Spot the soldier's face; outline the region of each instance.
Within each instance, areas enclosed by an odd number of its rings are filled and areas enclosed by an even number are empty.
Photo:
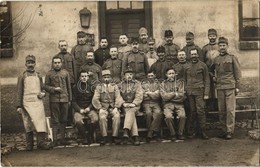
[[[88,52],[86,56],[86,59],[89,60],[94,60],[94,53],[92,52]]]
[[[134,52],[138,51],[139,44],[137,42],[133,42],[135,43],[132,43],[132,47]]]
[[[178,52],[177,58],[179,62],[185,62],[186,60],[186,53],[183,51],[179,51],[181,52]]]
[[[103,79],[106,84],[110,83],[112,79],[110,75],[105,75],[104,74]]]
[[[186,42],[188,45],[193,44],[194,40],[194,38],[186,38]]]
[[[127,73],[129,72],[125,73],[125,78],[127,81],[131,81],[133,78],[133,73]]]
[[[78,37],[77,40],[78,40],[78,44],[83,45],[81,44],[86,44],[87,39],[85,38],[87,37]]]
[[[61,52],[67,52],[68,45],[67,42],[63,41],[64,42],[59,42],[59,48]]]
[[[149,50],[152,51],[154,50],[154,43],[149,43],[148,46],[149,46]]]
[[[158,54],[157,52],[157,56],[160,57],[158,58],[162,60],[163,58],[164,60],[165,54],[164,52],[159,52]]]
[[[171,36],[167,36],[169,37],[165,37],[165,40],[167,44],[171,44],[173,40],[173,37]]]
[[[80,81],[85,82],[87,82],[89,78],[89,76],[87,72],[84,72],[80,74]]]
[[[152,73],[148,73],[147,75],[147,79],[150,81],[155,79],[155,74],[151,72]]]
[[[175,71],[173,70],[169,70],[166,74],[167,78],[170,80],[174,80],[175,78]]]
[[[215,43],[217,38],[217,36],[213,34],[212,34],[208,36],[208,38],[210,42],[211,43]]]
[[[141,35],[140,33],[140,38],[142,42],[142,43],[146,43],[147,41],[148,35],[146,33],[142,33]]]
[[[219,43],[218,46],[219,46],[219,50],[220,54],[223,54],[227,52],[228,46],[226,43]]]
[[[56,70],[60,70],[62,66],[62,62],[61,59],[57,58],[58,59],[53,59],[53,68]]]
[[[120,35],[119,40],[120,44],[123,44],[121,45],[126,44],[127,44],[128,40],[128,37],[125,35]]]
[[[30,71],[34,70],[36,63],[34,61],[30,60],[26,61],[25,66],[28,68],[26,69]]]
[[[107,39],[101,39],[100,44],[101,48],[106,48],[108,46],[108,42]]]
[[[110,48],[110,51],[111,59],[116,59],[118,55],[118,52],[117,48]]]
[[[197,62],[198,60],[199,54],[198,56],[197,50],[191,50],[191,61],[193,62]]]

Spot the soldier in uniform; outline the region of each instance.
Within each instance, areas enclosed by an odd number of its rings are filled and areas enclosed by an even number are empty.
[[[146,115],[146,124],[148,129],[147,138],[147,142],[150,142],[154,135],[157,139],[160,128],[162,117],[162,111],[160,105],[161,99],[159,90],[160,88],[160,82],[155,78],[155,74],[152,72],[148,72],[147,76],[147,80],[142,83],[143,93],[143,103],[142,103],[144,111]]]
[[[195,48],[191,50],[191,62],[186,66],[184,74],[185,78],[185,80],[186,86],[185,84],[187,94],[189,101],[191,113],[191,117],[188,120],[190,125],[194,125],[193,121],[194,122],[197,122],[198,126],[196,130],[199,135],[204,139],[208,139],[208,137],[205,132],[206,126],[206,117],[204,108],[205,104],[204,100],[208,99],[209,87],[209,78],[208,69],[205,63],[199,60],[199,56],[197,52],[198,52],[196,48]],[[188,135],[193,137],[194,130],[192,126],[188,131]]]
[[[146,56],[148,60],[149,67],[158,60],[158,58],[157,54],[155,50],[155,45],[154,47],[155,43],[155,39],[154,39],[150,37],[148,41],[149,49],[149,50],[146,54]]]
[[[75,112],[74,115],[74,119],[75,125],[79,133],[83,139],[82,144],[84,145],[88,145],[92,143],[94,139],[94,133],[98,123],[98,115],[91,102],[94,94],[94,86],[89,77],[89,75],[87,71],[80,71],[80,76],[78,82],[73,86],[72,90],[73,94],[72,99],[72,106]],[[90,123],[84,118],[88,117],[90,121]],[[88,130],[88,135],[86,134],[86,130]]]
[[[94,62],[94,53],[91,51],[90,51],[86,53],[86,60],[84,65],[80,67],[80,71],[87,71],[91,80],[94,82],[94,81],[98,81],[100,80],[102,76],[101,71],[102,73],[102,68],[97,64]]]
[[[166,56],[166,60],[170,62],[171,68],[172,66],[172,65],[177,63],[178,62],[177,55],[178,50],[180,50],[180,47],[177,45],[173,43],[173,38],[174,40],[173,33],[171,30],[166,30],[164,35],[165,39],[165,43],[166,42],[164,46],[165,48]]]
[[[224,37],[219,37],[218,43],[219,49],[220,54],[214,59],[213,64],[211,70],[213,73],[216,72],[216,76],[213,76],[213,79],[216,83],[217,95],[218,101],[219,117],[220,125],[221,123],[223,133],[219,136],[228,139],[232,139],[234,131],[235,119],[235,113],[236,101],[235,96],[239,91],[239,83],[241,76],[241,72],[240,65],[237,58],[233,55],[232,55],[227,52],[228,46],[228,41],[229,40]]]
[[[86,57],[87,52],[92,51],[94,51],[92,45],[91,47],[89,43],[87,43],[87,34],[85,32],[81,31],[80,30],[77,34],[77,45],[73,47],[71,51],[71,55],[73,56],[75,63],[75,78],[78,78],[79,76],[80,67],[85,64],[86,59],[85,55]]]
[[[22,115],[23,122],[26,134],[26,151],[33,151],[34,140],[34,136],[33,131],[35,129],[37,133],[37,148],[47,150],[51,148],[50,143],[47,143],[45,139],[47,130],[45,113],[43,101],[43,97],[45,97],[45,92],[43,88],[43,82],[42,77],[39,73],[35,71],[35,56],[31,55],[28,55],[25,60],[26,60],[25,65],[27,67],[26,71],[21,74],[18,78],[17,89],[18,87],[18,97],[17,112]]]
[[[190,50],[194,48],[195,47],[198,51],[199,58],[203,63],[204,61],[204,59],[202,55],[202,51],[200,47],[194,43],[194,34],[191,32],[187,32],[186,35],[186,46],[185,46],[181,49],[184,50],[186,54],[186,61],[189,62],[190,62],[191,56],[190,54]]]
[[[129,40],[126,34],[122,34],[119,36],[119,40],[120,46],[118,48],[118,59],[123,60],[123,58],[129,54],[132,50],[132,47],[128,44],[128,40]]]
[[[217,40],[217,31],[214,29],[209,29],[208,31],[208,35],[209,43],[202,48],[202,54],[205,62],[209,70],[212,65],[213,61],[219,54]],[[215,84],[212,79],[212,77],[210,77],[210,87],[209,98],[210,99],[206,100],[207,105],[206,103],[206,107],[207,106],[209,110],[214,110],[212,111],[218,110],[217,107],[217,102],[215,90]]]
[[[59,57],[53,57],[52,60],[53,68],[46,74],[45,81],[45,90],[50,93],[49,94],[49,98],[51,115],[52,122],[53,138],[54,145],[65,145],[69,144],[65,139],[65,128],[67,123],[68,115],[68,111],[69,103],[72,99],[71,85],[69,73],[64,69],[62,69],[62,59]]]
[[[106,37],[102,37],[100,41],[100,48],[99,48],[94,52],[95,62],[96,63],[102,67],[105,61],[110,58],[109,50],[108,46],[108,42]]]
[[[136,112],[139,112],[141,103],[143,99],[143,93],[141,83],[133,78],[134,72],[131,68],[129,68],[124,71],[124,78],[122,82],[118,85],[120,92],[121,95],[123,99],[122,107],[125,114],[124,124],[123,128],[124,132],[123,136],[124,140],[123,143],[126,144],[128,140],[130,131],[134,141],[134,145],[140,145],[140,143],[138,137],[138,129],[136,119],[136,115],[135,117]]]
[[[108,139],[108,133],[107,135],[108,128],[107,121],[108,115],[112,115],[112,143],[120,144],[120,141],[118,137],[118,133],[120,126],[120,113],[119,108],[121,107],[123,100],[120,94],[120,92],[117,85],[111,82],[112,80],[111,74],[109,70],[103,70],[102,72],[102,76],[103,78],[102,83],[97,86],[92,100],[92,103],[95,108],[95,109],[99,111],[99,124],[102,137],[101,141],[100,142],[101,145],[105,145],[107,143]]]
[[[158,80],[161,81],[165,79],[166,79],[166,78],[165,74],[167,69],[170,68],[170,64],[167,60],[166,62],[165,53],[165,48],[163,46],[159,46],[157,49],[157,54],[159,58],[150,68],[149,71],[152,71],[155,75]]]
[[[160,86],[160,93],[163,103],[163,110],[166,124],[170,132],[170,137],[172,141],[176,141],[176,134],[178,139],[183,140],[185,139],[183,132],[184,130],[186,117],[183,103],[185,98],[184,83],[184,82],[180,80],[176,80],[175,76],[176,74],[173,68],[169,68],[166,72],[167,79],[162,82]],[[176,118],[178,121],[178,131],[177,135],[175,132],[174,125],[174,114],[177,115]]]
[[[109,51],[111,58],[106,61],[102,67],[103,70],[109,70],[111,72],[111,76],[114,83],[119,83],[121,81],[122,65],[122,60],[118,59],[118,50],[116,46],[111,46],[110,49],[110,53]]]
[[[133,48],[131,52],[123,59],[122,66],[122,70],[123,72],[129,67],[134,70],[135,75],[135,79],[140,80],[138,81],[145,79],[146,77],[147,71],[148,73],[149,67],[147,57],[143,54],[139,52],[138,47],[139,45],[138,40],[137,38],[133,38],[132,41],[132,48]]]
[[[140,53],[145,54],[149,51],[148,40],[148,32],[146,28],[145,27],[141,27],[139,30],[139,41],[140,41],[138,49],[139,49]]]

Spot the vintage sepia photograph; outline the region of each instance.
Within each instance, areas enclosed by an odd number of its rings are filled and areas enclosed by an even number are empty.
[[[0,0],[0,89],[1,139],[1,166],[172,166],[259,166],[260,162],[259,150],[260,132],[259,128],[260,110],[259,68],[260,40],[260,0],[153,0],[149,1],[139,0],[130,1],[66,0],[6,1]]]

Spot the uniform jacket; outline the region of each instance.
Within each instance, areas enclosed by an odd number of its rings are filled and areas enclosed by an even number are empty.
[[[17,108],[21,108],[23,105],[24,85],[24,81],[25,77],[30,76],[35,76],[37,75],[39,77],[41,90],[44,91],[44,87],[42,77],[40,74],[40,73],[33,71],[35,72],[30,72],[26,71],[24,72],[18,77],[17,88],[18,97],[17,98]]]
[[[154,64],[151,65],[153,66],[151,66],[149,71],[153,71],[153,72],[156,76],[157,79],[161,81],[162,80],[166,79],[166,70],[171,67],[170,62],[166,61],[167,60],[162,60],[158,59]]]
[[[118,86],[121,95],[123,99],[123,104],[124,102],[129,103],[133,103],[137,105],[135,106],[140,106],[141,103],[143,99],[143,94],[142,87],[140,82],[136,80],[129,81],[123,80]]]
[[[210,43],[206,45],[202,48],[202,52],[203,62],[205,62],[205,63],[208,67],[209,68],[210,68],[216,56],[217,58],[218,54],[219,56],[218,45],[217,43],[214,44],[210,44]]]
[[[72,107],[74,108],[77,113],[78,111],[79,113],[80,109],[84,109],[88,107],[91,109],[93,109],[92,103],[91,103],[94,93],[94,84],[93,86],[89,80],[85,83],[83,82],[79,82],[73,86],[72,91],[73,92],[72,99]]]
[[[75,68],[74,59],[73,57],[69,52],[65,53],[59,52],[61,53],[59,53],[53,57],[59,57],[61,58],[63,62],[62,64],[62,68],[67,70],[69,72],[71,84],[74,84],[75,82],[75,76],[74,78],[75,72],[74,74],[75,69],[73,68]]]
[[[200,47],[194,44],[192,45],[187,45],[181,49],[184,50],[186,54],[186,61],[189,62],[190,62],[191,56],[190,52],[192,48],[193,50],[194,46],[198,51],[199,58],[203,63],[204,61],[204,57],[203,59],[202,51]]]
[[[199,61],[196,63],[189,63],[185,68],[184,75],[186,86],[186,90],[188,95],[199,95],[203,94],[205,95],[209,95],[210,82],[209,77],[208,68],[205,63],[201,62],[203,61]]]
[[[239,88],[239,83],[241,76],[241,72],[240,65],[237,58],[233,55],[226,53],[226,54],[222,56],[222,55],[217,56],[214,60],[213,63],[211,70],[213,73],[213,75],[215,70],[216,74],[215,76],[217,81],[216,82],[216,89],[226,89]]]
[[[53,69],[46,74],[45,81],[44,89],[48,92],[49,92],[49,101],[52,102],[68,102],[72,100],[72,95],[70,79],[69,73],[66,70],[62,69],[60,71],[56,71]],[[57,87],[59,87],[63,90],[60,92],[56,92],[54,89]]]
[[[127,45],[122,46],[124,45],[122,45],[118,47],[118,59],[123,60],[123,58],[129,54],[132,50],[132,47],[131,46],[127,44]]]
[[[174,69],[177,75],[176,76],[177,80],[182,79],[180,80],[184,80],[184,71],[185,67],[190,63],[184,62],[178,62],[178,63],[173,65],[173,69]]]
[[[92,72],[93,74],[91,77],[91,79],[98,80],[100,80],[102,76],[102,68],[97,64],[93,62],[94,63],[90,64],[86,63],[86,64],[80,67],[80,71],[83,70],[87,71],[88,72]]]
[[[123,100],[120,94],[120,92],[117,85],[113,83],[106,84],[102,83],[96,87],[94,95],[92,101],[93,106],[98,110],[103,109],[108,110],[108,108],[120,108],[123,102]]]
[[[145,94],[143,98],[143,103],[150,102],[160,102],[161,98],[160,97],[160,82],[156,79],[153,81],[152,82],[147,80],[147,81],[142,82],[142,86],[144,94],[146,93],[144,92],[150,92],[149,95],[145,96]]]
[[[102,67],[105,61],[111,57],[109,53],[109,48],[98,48],[94,53],[95,59],[95,63],[96,63]]]
[[[179,80],[173,81],[165,80],[161,83],[160,88],[160,94],[164,103],[168,102],[179,103],[183,103],[183,102],[185,99],[184,82],[184,81]],[[176,97],[176,93],[177,91],[178,95]]]
[[[117,83],[121,81],[122,65],[122,60],[118,59],[108,59],[104,64],[102,67],[103,70],[110,70],[112,79],[114,79],[112,80],[116,82],[114,83]]]
[[[129,67],[133,69],[135,74],[135,78],[138,79],[143,79],[145,78],[147,73],[149,69],[148,61],[146,56],[145,55],[138,52],[137,53],[131,52],[128,56],[123,59],[122,66],[122,77],[124,72],[128,67]]]
[[[164,47],[165,47],[166,59],[167,60],[171,61],[171,63],[172,65],[177,63],[178,62],[177,55],[179,49],[180,51],[180,47],[177,45],[173,43],[171,44],[165,44]]]

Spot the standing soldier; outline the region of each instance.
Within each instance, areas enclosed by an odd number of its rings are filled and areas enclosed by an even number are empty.
[[[191,63],[188,64],[185,69],[185,77],[186,89],[190,106],[191,113],[191,117],[192,118],[188,119],[190,125],[194,125],[195,124],[190,122],[197,122],[198,126],[196,130],[200,136],[204,139],[208,139],[208,137],[205,132],[206,126],[206,117],[204,108],[205,104],[204,100],[208,99],[209,87],[209,78],[208,69],[206,65],[206,64],[199,60],[198,50],[195,48],[191,50]],[[189,130],[188,128],[188,136],[193,136],[193,132],[194,130],[190,128]]]
[[[205,62],[209,70],[214,60],[219,54],[217,40],[217,31],[214,29],[209,29],[208,31],[208,35],[209,43],[202,48],[202,54]],[[217,102],[215,90],[215,84],[212,79],[212,77],[210,77],[210,86],[209,99],[205,102],[207,102],[207,106],[209,110],[217,110]]]
[[[164,46],[165,48],[166,56],[166,60],[170,62],[171,68],[172,66],[172,65],[177,63],[178,62],[177,55],[178,50],[180,50],[180,47],[177,45],[173,43],[173,38],[174,40],[173,33],[171,30],[166,30],[164,35],[165,39],[166,42]]]
[[[183,103],[185,98],[184,83],[184,82],[180,80],[176,80],[175,75],[176,75],[175,70],[171,68],[166,71],[167,80],[165,80],[161,83],[160,90],[160,94],[162,98],[163,104],[163,108],[165,119],[166,124],[170,132],[170,136],[172,141],[176,141],[176,136],[177,134],[178,139],[183,140],[185,139],[183,133],[184,130],[186,117]],[[175,117],[178,119],[178,133],[176,134],[174,128],[174,114],[178,116]]]
[[[146,56],[148,60],[149,67],[151,67],[151,65],[155,63],[158,59],[158,58],[157,54],[155,50],[155,45],[154,47],[155,43],[155,39],[151,38],[149,38],[148,43],[149,47],[149,51],[146,53]]]
[[[62,60],[62,68],[68,71],[70,76],[71,87],[75,84],[74,69],[74,60],[72,56],[68,51],[67,53],[68,44],[66,40],[60,40],[59,42],[59,46],[60,52],[53,57],[60,57]],[[72,124],[73,120],[73,116],[71,106],[69,106],[68,120],[68,124]]]
[[[157,138],[157,136],[159,132],[161,123],[162,115],[162,111],[160,105],[161,99],[159,90],[160,88],[160,84],[156,78],[155,79],[155,74],[152,72],[148,72],[146,81],[142,83],[143,91],[143,103],[142,103],[144,111],[146,114],[146,124],[148,129],[147,138],[147,143],[148,141],[149,143],[152,138],[154,134]]]
[[[140,53],[145,54],[149,51],[148,40],[148,33],[146,28],[145,27],[141,27],[139,30],[139,41],[140,41],[138,49],[139,49]]]
[[[78,78],[79,76],[80,67],[85,64],[86,59],[85,55],[86,57],[87,52],[92,51],[94,51],[92,46],[89,45],[89,43],[87,43],[87,34],[85,32],[81,31],[80,30],[77,34],[77,45],[72,48],[71,53],[74,59],[75,63],[75,78]]]
[[[190,62],[191,57],[190,52],[191,49],[196,48],[198,51],[199,59],[203,62],[204,62],[204,58],[202,56],[202,52],[201,48],[194,43],[194,34],[191,32],[187,32],[186,35],[186,46],[181,49],[184,50],[186,54],[186,58],[187,62]]]
[[[118,49],[118,59],[123,60],[123,58],[127,56],[132,50],[132,47],[128,44],[128,40],[129,40],[126,34],[121,34],[119,37],[119,41],[120,45]]]
[[[71,86],[69,73],[64,69],[60,68],[62,67],[62,59],[59,57],[54,57],[52,58],[52,62],[53,68],[46,74],[45,81],[45,90],[50,93],[49,94],[49,98],[51,115],[52,122],[53,136],[54,145],[65,145],[69,144],[65,139],[65,129],[68,117],[68,111],[69,103],[72,99]]]
[[[235,111],[236,101],[235,96],[239,91],[239,83],[241,76],[240,64],[239,63],[237,57],[228,53],[227,51],[228,47],[228,39],[227,39],[223,37],[219,37],[218,45],[220,54],[214,59],[212,68],[211,69],[213,73],[216,72],[216,76],[213,76],[213,80],[216,81],[217,96],[218,100],[219,118],[220,123],[222,127],[223,134],[219,136],[228,139],[232,139],[232,136],[234,132],[235,118]]]
[[[132,69],[129,68],[124,71],[124,78],[122,82],[120,83],[118,87],[119,87],[120,93],[123,99],[123,109],[125,113],[125,117],[123,129],[124,131],[123,137],[124,139],[124,143],[125,145],[128,141],[130,130],[134,141],[134,145],[140,145],[140,143],[138,137],[138,130],[135,113],[139,111],[141,103],[143,99],[143,95],[141,83],[138,81],[133,79],[134,74]]]
[[[74,115],[74,119],[76,127],[79,133],[83,138],[82,144],[85,145],[89,144],[88,145],[92,143],[94,139],[94,133],[98,123],[98,115],[93,106],[91,102],[94,94],[94,86],[90,79],[89,80],[89,75],[87,71],[82,71],[81,70],[79,79],[77,83],[77,84],[74,85],[72,89],[73,94],[72,99],[72,107],[73,107],[75,111]],[[84,120],[85,116],[89,118],[90,120],[90,124],[85,118]],[[88,135],[86,135],[86,127],[88,131]]]
[[[165,79],[166,79],[166,78],[165,74],[167,69],[170,68],[170,64],[167,60],[166,62],[165,53],[165,48],[163,46],[159,46],[157,49],[157,54],[159,58],[150,68],[149,71],[152,71],[155,75],[158,80],[161,81]]]
[[[123,72],[129,67],[134,70],[135,75],[135,79],[139,80],[145,79],[147,73],[149,68],[147,57],[143,54],[140,53],[138,49],[139,43],[137,38],[133,38],[132,41],[132,50],[129,54],[129,55],[124,58],[122,64],[122,70]]]
[[[96,87],[94,95],[92,101],[93,106],[99,111],[99,124],[102,137],[100,144],[105,145],[108,140],[107,137],[108,137],[107,132],[108,128],[107,121],[108,114],[112,116],[112,142],[118,144],[120,144],[120,140],[118,138],[118,133],[120,126],[120,115],[119,108],[121,107],[123,100],[120,94],[120,92],[117,85],[110,82],[112,81],[111,74],[109,70],[103,70],[102,72],[103,82]]]
[[[44,106],[42,98],[45,96],[45,92],[43,89],[43,84],[42,77],[39,73],[34,70],[36,64],[35,61],[35,56],[31,55],[28,55],[25,60],[26,60],[25,65],[27,69],[23,74],[19,76],[17,85],[18,91],[18,99],[17,112],[22,114],[23,122],[26,133],[26,145],[27,143],[26,150],[31,152],[33,149],[34,140],[33,129],[35,128],[37,135],[37,148],[47,150],[51,148],[51,145],[45,141],[47,129],[46,128],[46,120]]]
[[[100,48],[99,48],[94,52],[95,62],[96,63],[102,67],[105,61],[110,58],[109,50],[108,46],[108,42],[106,37],[102,37],[100,41]]]
[[[110,53],[109,51],[111,58],[106,61],[102,67],[103,70],[109,70],[111,72],[111,76],[113,80],[114,83],[119,83],[121,81],[122,67],[122,60],[118,59],[118,50],[116,46],[111,46],[110,49]]]

